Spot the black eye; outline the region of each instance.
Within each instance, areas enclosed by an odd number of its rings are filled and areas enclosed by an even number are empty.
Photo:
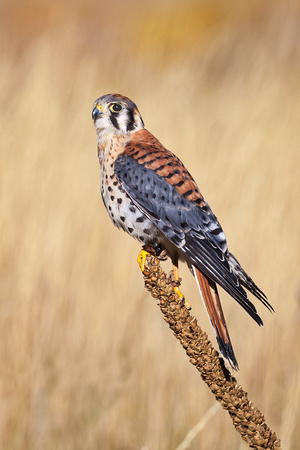
[[[116,113],[120,112],[122,109],[122,105],[118,103],[112,103],[109,108],[111,112]]]

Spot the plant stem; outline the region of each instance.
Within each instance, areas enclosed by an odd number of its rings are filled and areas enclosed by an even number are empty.
[[[261,449],[281,449],[280,441],[266,423],[264,416],[252,403],[248,398],[248,394],[237,384],[236,380],[225,366],[224,361],[213,347],[206,334],[199,326],[195,317],[182,305],[182,301],[176,293],[166,274],[161,268],[159,259],[149,254],[146,259],[145,268],[143,274],[146,287],[154,298],[158,299],[160,308],[166,321],[185,350],[191,362],[197,369],[203,379],[222,406],[230,415],[234,426],[241,436],[248,444],[250,448]]]

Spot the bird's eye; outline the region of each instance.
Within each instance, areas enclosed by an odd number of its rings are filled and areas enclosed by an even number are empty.
[[[118,103],[112,103],[109,108],[111,112],[115,113],[119,113],[122,109],[122,105]]]

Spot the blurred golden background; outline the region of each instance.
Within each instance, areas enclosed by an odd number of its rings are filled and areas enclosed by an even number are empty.
[[[145,290],[136,259],[140,245],[113,227],[101,202],[95,130],[91,119],[93,100],[104,94],[117,91],[136,101],[148,129],[186,164],[225,230],[231,250],[268,297],[276,312],[272,315],[253,298],[266,326],[259,328],[235,302],[222,291],[221,296],[240,370],[236,377],[281,439],[284,450],[299,448],[300,434],[300,342],[299,209],[300,165],[300,5],[296,0],[265,2],[170,0],[100,2],[92,0],[0,1],[0,112],[1,124],[0,147],[1,224],[0,259],[0,448],[5,450],[100,449],[174,449],[216,401],[161,318],[157,305]],[[220,409],[190,445],[190,449],[246,449],[226,413]],[[184,267],[182,289],[202,326],[216,344],[193,277]]]

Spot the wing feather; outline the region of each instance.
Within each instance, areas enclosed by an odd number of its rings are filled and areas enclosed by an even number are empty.
[[[226,242],[226,252],[220,249],[225,247],[219,245],[217,229],[224,234],[220,225],[213,213],[205,201],[203,208],[178,193],[175,187],[167,182],[165,178],[159,175],[153,170],[148,168],[130,156],[123,154],[116,159],[114,166],[115,173],[123,188],[134,203],[179,250],[183,252],[188,260],[209,278],[222,287],[240,304],[259,325],[264,324],[256,311],[255,307],[248,298],[246,292],[233,272],[226,258],[228,251]]]

